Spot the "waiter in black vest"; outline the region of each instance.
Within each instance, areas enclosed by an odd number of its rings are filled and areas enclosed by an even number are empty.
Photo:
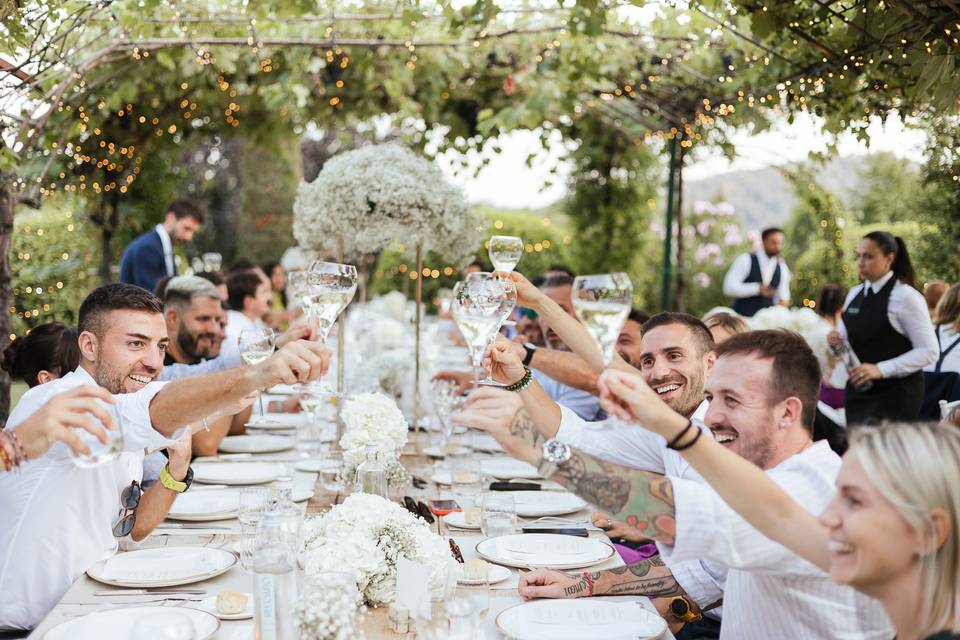
[[[723,287],[724,294],[733,299],[731,305],[736,312],[743,316],[751,317],[762,309],[777,304],[788,306],[790,298],[789,286],[791,278],[790,270],[779,256],[783,248],[785,236],[781,229],[773,227],[762,230],[762,252],[746,253],[738,256],[726,274]]]
[[[848,292],[840,330],[830,333],[829,342],[834,347],[844,344],[855,353],[860,364],[849,369],[845,406],[847,425],[876,424],[883,420],[918,420],[924,393],[923,367],[938,360],[939,348],[923,295],[915,287],[915,273],[903,240],[883,231],[875,231],[863,237],[857,247],[857,266],[863,283]]]

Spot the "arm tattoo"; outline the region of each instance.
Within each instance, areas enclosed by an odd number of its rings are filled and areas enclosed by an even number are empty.
[[[534,447],[538,446],[541,440],[541,435],[537,429],[535,424],[527,412],[525,408],[520,408],[515,414],[510,426],[510,434],[524,440],[529,445]]]
[[[551,479],[561,484],[583,499],[621,519],[626,519],[646,536],[654,540],[672,545],[676,532],[674,503],[672,485],[669,479],[661,475],[608,464],[581,453],[574,451],[570,459],[559,467]]]
[[[669,597],[687,594],[658,556],[654,557],[621,567],[602,571],[591,574],[596,585],[596,594],[601,595],[644,595],[650,597]],[[577,585],[572,585],[568,589],[572,589]]]
[[[582,576],[576,583],[564,588],[564,597],[574,597],[578,595],[589,591],[589,582],[586,576]]]

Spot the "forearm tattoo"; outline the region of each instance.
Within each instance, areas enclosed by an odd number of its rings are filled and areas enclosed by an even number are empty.
[[[602,462],[590,456],[574,451],[570,459],[559,467],[550,479],[561,484],[580,497],[616,517],[627,520],[642,533],[655,541],[672,544],[676,533],[674,500],[671,481],[662,475],[627,468]]]
[[[685,595],[685,592],[659,557],[654,557],[621,567],[597,572],[591,575],[596,586],[594,591],[598,595],[644,595],[652,598]],[[566,589],[572,589],[575,585]]]
[[[532,419],[524,408],[520,408],[515,414],[510,427],[510,434],[524,440],[526,444],[535,447],[539,445],[542,437]]]

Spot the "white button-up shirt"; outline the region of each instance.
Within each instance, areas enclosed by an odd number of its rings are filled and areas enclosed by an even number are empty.
[[[960,333],[958,333],[953,325],[942,325],[935,330],[935,334],[939,341],[939,345],[941,353],[952,345],[960,338]],[[941,372],[955,372],[960,373],[960,344],[956,344],[946,356],[941,366]],[[925,367],[923,371],[933,372],[936,368],[936,359]]]
[[[723,291],[726,296],[737,299],[759,295],[761,283],[745,283],[744,281],[751,271],[751,254],[745,253],[737,257],[724,277],[723,286]],[[776,267],[779,263],[781,271],[780,281],[774,298],[775,302],[790,301],[790,294],[789,287],[792,275],[788,267],[778,256],[771,258],[762,250],[756,253],[761,272],[762,283],[769,285]]]
[[[897,357],[876,364],[884,378],[903,377],[923,369],[932,363],[936,363],[939,356],[939,347],[923,294],[912,287],[897,281],[890,294],[887,312],[888,319],[893,329],[908,338],[912,346],[910,350]],[[865,282],[849,291],[845,302],[844,309],[868,285],[871,289],[871,295],[878,294],[893,276],[892,270],[875,282]],[[846,338],[848,332],[841,319],[838,330]]]
[[[674,546],[658,544],[666,564],[701,558],[728,567],[724,595],[724,617],[720,640],[767,640],[774,638],[840,640],[889,640],[893,635],[893,629],[880,603],[847,586],[837,584],[815,566],[758,532],[729,507],[716,492],[702,482],[671,477],[676,508],[676,534]],[[835,484],[841,461],[825,441],[819,441],[766,472],[788,494],[811,513],[820,514],[836,493]]]
[[[230,361],[239,361],[240,357],[239,348],[239,338],[242,331],[257,329],[262,330],[265,326],[260,319],[252,320],[240,311],[228,310],[228,320],[225,331],[225,337],[221,346],[221,352],[217,359],[227,358]]]
[[[34,627],[49,613],[74,581],[96,562],[117,552],[117,540],[111,532],[120,511],[119,494],[134,480],[141,481],[144,450],[164,447],[170,442],[150,426],[149,404],[166,383],[154,381],[136,393],[115,395],[116,404],[108,408],[114,415],[115,426],[120,425],[124,438],[124,451],[115,459],[92,468],[82,468],[75,466],[65,445],[57,443],[42,457],[24,463],[19,472],[0,474],[0,629],[22,629]],[[81,385],[97,385],[92,376],[84,369],[79,368],[61,378],[28,390],[10,415],[6,428],[14,429],[55,395]]]
[[[171,237],[162,224],[157,224],[155,229],[160,238],[164,256],[165,268],[169,277],[173,277],[175,274],[173,249]]]
[[[557,381],[538,370],[533,370],[533,377],[548,395],[558,404],[571,410],[578,416],[586,420],[595,420],[601,411],[599,398],[591,393],[566,385]]]

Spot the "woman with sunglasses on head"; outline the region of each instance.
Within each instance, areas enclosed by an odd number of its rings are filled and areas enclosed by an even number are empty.
[[[838,493],[819,517],[799,505],[759,468],[695,428],[664,404],[638,375],[609,369],[598,380],[604,409],[621,418],[636,421],[667,439],[720,495],[728,505],[757,530],[823,570],[837,583],[848,585],[880,601],[897,631],[897,640],[960,640],[960,440],[960,428],[929,423],[889,423],[873,428],[859,428],[853,432],[836,481]]]
[[[847,296],[841,324],[829,337],[831,347],[850,350],[860,363],[850,365],[845,397],[846,420],[848,425],[875,424],[885,419],[910,421],[918,419],[924,395],[923,368],[936,360],[939,352],[936,339],[923,296],[916,288],[916,276],[903,240],[881,230],[865,234],[856,248],[857,265],[862,284],[851,289]]]

